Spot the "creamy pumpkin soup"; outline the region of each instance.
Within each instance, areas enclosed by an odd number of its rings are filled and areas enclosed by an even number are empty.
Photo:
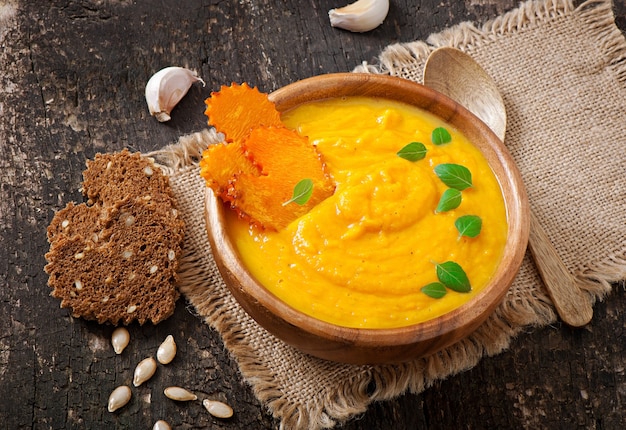
[[[432,319],[463,304],[484,287],[494,273],[503,253],[507,232],[506,210],[498,182],[481,153],[459,132],[433,115],[411,106],[387,100],[359,97],[344,97],[305,104],[282,115],[282,122],[307,138],[318,149],[336,186],[334,194],[279,231],[260,230],[228,210],[228,228],[244,262],[255,278],[275,295],[298,310],[325,321],[347,327],[376,328],[400,327]],[[276,152],[281,151],[280,142],[276,142]],[[297,163],[285,169],[298,169]]]

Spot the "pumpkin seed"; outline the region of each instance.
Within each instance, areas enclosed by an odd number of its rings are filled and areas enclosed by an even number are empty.
[[[164,420],[160,420],[156,422],[155,423],[152,430],[170,430],[172,429],[170,425],[165,421]]]
[[[165,388],[164,393],[167,397],[173,400],[182,401],[192,401],[197,399],[197,396],[193,393],[181,387],[172,386]]]
[[[133,384],[136,388],[151,378],[155,374],[157,367],[157,363],[155,359],[151,357],[148,357],[140,362],[136,367],[134,373]]]
[[[228,404],[218,401],[214,400],[204,399],[202,403],[206,409],[212,416],[223,419],[232,417],[234,412],[232,408]]]
[[[130,387],[126,386],[119,386],[111,392],[108,401],[108,411],[113,412],[118,409],[126,405],[130,401],[132,394]]]
[[[176,354],[177,350],[177,346],[172,335],[168,335],[164,341],[159,347],[157,351],[157,360],[162,364],[169,364],[174,358]]]
[[[121,354],[125,348],[126,348],[130,341],[130,335],[128,331],[125,327],[119,327],[114,330],[112,334],[111,341],[113,348],[116,354]]]

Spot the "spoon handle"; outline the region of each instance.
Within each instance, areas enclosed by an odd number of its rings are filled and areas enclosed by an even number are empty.
[[[531,211],[529,246],[539,272],[547,288],[549,294],[561,319],[567,324],[574,327],[580,327],[589,323],[593,315],[593,311],[590,299],[579,287],[577,279],[569,273],[537,218]]]

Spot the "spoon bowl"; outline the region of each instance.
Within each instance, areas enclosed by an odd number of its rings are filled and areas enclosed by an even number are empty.
[[[472,57],[455,48],[444,47],[433,50],[426,62],[423,74],[423,84],[440,92],[456,101],[483,121],[504,142],[506,127],[506,109],[500,92],[495,82]],[[578,327],[586,325],[592,319],[593,311],[589,297],[580,287],[582,282],[572,275],[562,261],[536,216],[530,212],[530,226],[529,247],[540,275],[562,321],[571,326]]]
[[[444,47],[434,51],[427,60],[424,71],[424,85],[446,95],[469,110],[479,118],[504,142],[506,127],[506,112],[501,94],[491,77],[468,55],[454,48]]]

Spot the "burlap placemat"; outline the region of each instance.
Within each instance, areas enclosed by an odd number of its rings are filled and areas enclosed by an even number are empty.
[[[580,277],[590,281],[589,300],[594,301],[609,292],[611,283],[626,279],[626,246],[624,242],[626,187],[624,180],[626,99],[626,42],[615,25],[609,0],[589,1],[575,8],[569,0],[525,2],[519,8],[479,27],[465,23],[430,37],[428,41],[395,45],[383,50],[378,66],[363,64],[355,71],[385,73],[420,81],[424,61],[435,46],[453,45],[471,54],[491,74],[502,91],[510,119],[506,141],[523,174],[531,204],[568,268]],[[181,137],[177,144],[156,153],[169,174],[188,229],[181,269],[181,290],[203,320],[217,330],[259,400],[287,428],[327,428],[364,411],[372,401],[392,398],[408,390],[418,394],[433,382],[474,366],[481,357],[502,352],[515,334],[529,325],[540,326],[554,322],[557,315],[528,255],[510,291],[494,315],[469,338],[433,356],[394,366],[357,366],[332,363],[301,354],[264,331],[242,310],[226,289],[213,261],[203,219],[203,183],[198,174],[197,162],[203,148],[220,140],[213,130]]]

